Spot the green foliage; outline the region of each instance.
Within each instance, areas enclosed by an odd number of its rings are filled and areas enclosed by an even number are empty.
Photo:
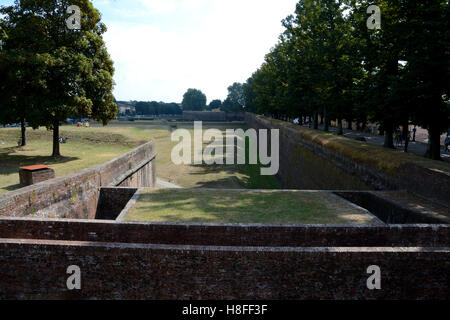
[[[0,97],[0,105],[2,109],[11,107],[10,118],[27,118],[33,127],[44,126],[54,130],[54,141],[53,156],[59,156],[59,123],[69,117],[83,116],[91,118],[101,122],[105,125],[117,115],[117,108],[112,92],[114,83],[112,77],[114,72],[113,63],[108,54],[102,36],[106,31],[106,27],[100,20],[100,14],[88,0],[65,0],[53,1],[19,0],[12,6],[2,8],[0,13],[6,16],[1,23],[1,29],[6,30],[7,40],[0,55],[0,68],[7,77],[2,81],[3,93]],[[77,5],[81,10],[81,30],[72,30],[67,28],[66,21],[70,15],[66,11],[70,5]]]
[[[178,104],[174,103],[170,103],[158,102],[154,101],[152,102],[137,102],[135,105],[136,110],[136,114],[141,115],[178,115],[182,114],[182,110]]]
[[[188,111],[201,111],[205,110],[206,107],[206,103],[207,99],[205,94],[201,91],[197,89],[188,89],[186,93],[184,94],[183,98],[182,107],[183,105],[183,110]]]
[[[381,10],[381,30],[370,30],[367,26],[367,8],[374,3],[370,0],[299,0],[295,13],[283,20],[284,31],[275,47],[267,54],[264,63],[247,81],[243,88],[246,110],[279,118],[310,116],[316,118],[319,113],[325,118],[325,131],[329,121],[333,119],[362,123],[370,121],[379,123],[387,134],[386,147],[392,146],[392,133],[395,128],[413,123],[430,130],[430,157],[440,159],[439,135],[450,126],[450,41],[449,36],[450,6],[448,1],[439,0],[413,1],[380,0],[375,3]]]
[[[239,83],[234,83],[234,84],[228,87],[228,97],[223,103],[221,107],[221,111],[228,112],[237,112],[242,111],[244,110],[245,102],[244,89],[243,84]]]
[[[214,100],[209,103],[211,104],[209,104],[207,109],[211,111],[211,110],[220,109],[222,106],[222,101],[220,100]]]

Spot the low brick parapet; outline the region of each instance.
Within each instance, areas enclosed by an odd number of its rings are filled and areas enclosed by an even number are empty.
[[[23,217],[73,218],[78,219],[95,219],[101,187],[119,186],[134,187],[152,187],[156,185],[155,159],[157,154],[153,142],[149,142],[131,151],[96,168],[82,170],[78,172],[46,181],[0,195],[0,216]]]

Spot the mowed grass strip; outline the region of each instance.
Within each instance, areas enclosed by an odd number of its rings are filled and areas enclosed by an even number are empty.
[[[98,126],[87,128],[78,128],[74,126],[61,126],[61,136],[70,140],[65,144],[61,144],[61,157],[55,159],[50,156],[52,152],[52,132],[45,129],[33,130],[27,129],[28,145],[22,148],[17,148],[17,142],[20,136],[20,128],[0,128],[0,194],[15,190],[23,187],[19,182],[19,167],[37,164],[46,164],[54,168],[58,177],[79,171],[83,169],[95,167],[119,156],[148,141],[154,141],[158,155],[156,159],[157,165],[157,176],[165,181],[188,188],[225,188],[278,189],[279,185],[274,177],[260,176],[260,165],[176,165],[172,162],[171,155],[172,150],[178,143],[171,140],[172,131],[177,128],[186,128],[193,135],[193,124],[182,124],[177,126],[154,124],[150,121],[137,124],[127,122],[110,125],[106,127]],[[222,130],[240,128],[242,125],[223,124],[204,125],[204,130],[212,128]]]
[[[139,199],[126,218],[127,221],[200,223],[253,223],[276,224],[373,224],[372,218],[336,196],[321,192],[300,192],[225,190],[153,190],[147,189],[141,194]]]
[[[69,139],[66,144],[61,144],[61,157],[51,158],[52,148],[52,133],[44,129],[34,130],[29,129],[27,147],[17,147],[17,141],[20,136],[20,129],[0,129],[0,194],[15,190],[23,187],[19,182],[19,168],[23,166],[39,164],[49,165],[54,168],[57,176],[61,176],[76,172],[83,169],[95,167],[117,157],[150,140],[145,138],[133,129],[113,128],[78,128],[64,125],[61,129],[61,136]]]

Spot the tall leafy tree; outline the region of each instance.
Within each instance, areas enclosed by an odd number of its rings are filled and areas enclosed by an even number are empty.
[[[106,26],[101,22],[100,15],[89,0],[59,0],[55,1],[39,0],[17,0],[14,5],[4,9],[6,13],[6,23],[12,34],[22,34],[22,40],[26,45],[22,53],[27,63],[33,63],[34,78],[28,75],[16,79],[24,79],[30,82],[33,86],[37,83],[34,90],[27,95],[32,106],[33,113],[30,119],[34,125],[43,125],[53,130],[53,157],[60,156],[59,139],[59,131],[60,123],[70,116],[82,116],[91,118],[101,122],[105,125],[117,116],[117,108],[112,92],[114,84],[112,78],[114,72],[113,63],[109,56],[102,36],[106,31]],[[80,7],[80,28],[76,30],[69,28],[67,22],[74,12],[68,12],[68,8],[74,5]],[[11,66],[19,73],[24,70],[19,60],[17,65]]]
[[[401,1],[399,6],[405,16],[405,20],[407,24],[407,29],[402,35],[404,40],[406,64],[404,68],[403,84],[401,88],[405,97],[410,97],[408,100],[413,122],[429,130],[429,147],[426,155],[432,159],[439,160],[441,156],[440,135],[450,127],[450,10],[449,1],[439,0],[411,0],[409,1]]]
[[[242,111],[244,107],[245,103],[245,100],[243,88],[243,84],[237,82],[232,84],[232,85],[228,87],[228,95],[221,108],[222,111],[231,112],[235,112]]]
[[[187,90],[183,97],[182,105],[184,110],[189,111],[201,111],[205,110],[206,106],[207,98],[205,94],[200,90],[191,88]]]
[[[368,28],[369,8],[374,4],[372,0],[300,0],[293,15],[288,16],[283,22],[285,29],[275,47],[268,53],[262,66],[249,78],[244,86],[245,103],[249,110],[279,118],[313,116],[314,128],[318,129],[318,119],[321,114],[327,131],[330,119],[337,119],[339,135],[343,133],[343,119],[347,120],[350,129],[353,121],[364,128],[368,121],[378,123],[385,136],[384,147],[393,148],[393,131],[402,126],[404,137],[408,136],[410,124],[420,125],[429,130],[430,141],[427,155],[434,159],[440,159],[440,136],[450,125],[450,96],[449,92],[450,80],[449,0],[377,0],[376,5],[381,11],[381,28]],[[409,148],[406,142],[405,151]]]
[[[0,116],[0,121],[4,123],[21,123],[21,133],[20,146],[26,146],[26,122],[27,118],[37,126],[36,115],[33,115],[36,111],[38,104],[36,97],[40,95],[40,80],[43,70],[40,64],[40,60],[34,53],[38,48],[39,43],[27,38],[27,31],[35,27],[34,15],[14,15],[13,7],[1,7],[0,14],[7,16],[4,20],[0,21],[0,28],[3,34],[2,47],[0,53],[0,66],[2,77],[2,89],[0,93],[0,103],[1,107]]]

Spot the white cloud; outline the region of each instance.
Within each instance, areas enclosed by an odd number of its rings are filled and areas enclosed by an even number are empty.
[[[236,81],[243,82],[263,63],[264,56],[277,41],[278,36],[282,30],[281,19],[294,12],[296,0],[207,0],[139,0],[153,13],[158,12],[169,20],[153,20],[149,23],[129,24],[116,22],[108,25],[108,31],[105,38],[110,53],[115,63],[116,73],[116,95],[118,99],[149,100],[156,100],[181,102],[182,96],[188,88],[194,87],[202,90],[210,100],[217,98],[225,99],[227,91],[227,86]]]

